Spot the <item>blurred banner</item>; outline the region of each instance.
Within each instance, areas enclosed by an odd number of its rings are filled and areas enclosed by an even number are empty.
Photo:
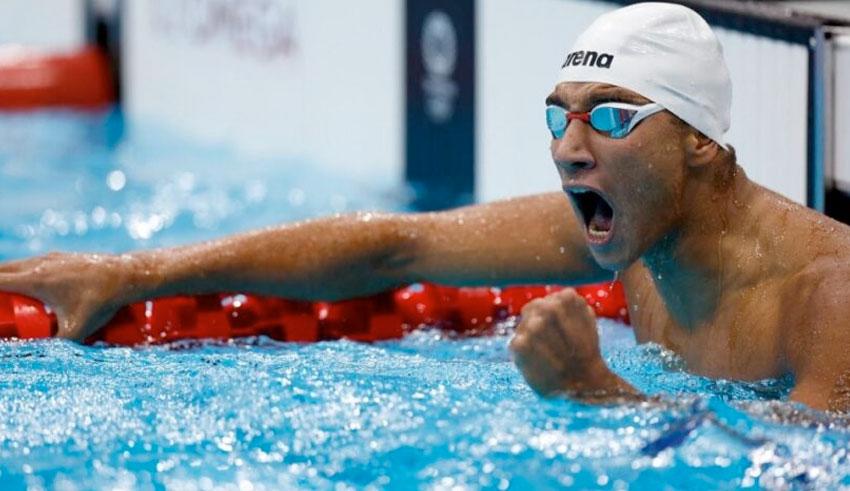
[[[353,2],[314,0],[54,0],[48,13],[43,3],[11,0],[0,3],[0,40],[57,50],[78,47],[95,38],[112,53],[113,69],[120,66],[123,110],[129,131],[149,121],[205,142],[228,146],[252,156],[280,157],[293,165],[318,165],[356,180],[411,185],[420,209],[438,209],[465,203],[560,189],[549,153],[550,138],[543,121],[544,98],[552,89],[564,56],[578,34],[599,15],[633,1],[588,0],[364,0]],[[826,190],[834,182],[839,189],[850,190],[850,156],[847,141],[849,36],[830,19],[795,13],[771,3],[682,0],[709,20],[723,45],[733,81],[732,125],[726,139],[736,148],[740,163],[754,180],[794,200],[823,210]],[[101,20],[84,19],[99,11]]]
[[[475,128],[476,38],[475,0],[408,0],[405,19],[406,31],[406,179],[415,191],[415,207],[422,209],[438,209],[472,202],[474,195]]]
[[[351,3],[326,0],[136,0],[124,3],[122,44],[124,105],[129,131],[138,122],[158,121],[192,137],[233,146],[250,155],[280,157],[310,165],[321,165],[357,179],[380,179],[392,182],[402,182],[403,141],[402,70],[403,29],[400,22],[403,4],[396,0],[365,0]]]

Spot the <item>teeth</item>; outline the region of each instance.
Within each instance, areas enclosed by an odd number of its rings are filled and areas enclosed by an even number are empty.
[[[609,231],[604,231],[598,230],[591,226],[591,227],[588,228],[588,234],[593,238],[599,239],[603,239],[608,236]]]
[[[593,238],[600,239],[604,239],[610,232],[610,230],[601,230],[597,228],[592,222],[588,227],[588,234]]]

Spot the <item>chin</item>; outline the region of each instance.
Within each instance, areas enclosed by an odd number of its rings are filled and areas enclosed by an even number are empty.
[[[589,247],[591,254],[599,266],[609,271],[614,272],[622,271],[636,262],[640,256],[639,254],[629,254],[624,246],[617,247],[613,244],[609,244],[604,247],[597,247],[591,246]]]

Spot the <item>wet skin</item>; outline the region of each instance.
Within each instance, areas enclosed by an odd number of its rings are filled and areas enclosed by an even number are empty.
[[[121,255],[55,254],[0,265],[0,290],[18,291],[41,299],[53,307],[60,319],[60,336],[81,340],[96,330],[123,304],[163,295],[237,290],[307,299],[333,299],[360,296],[405,283],[424,280],[457,285],[536,283],[576,284],[612,278],[616,272],[624,284],[635,334],[639,342],[655,342],[678,353],[692,372],[713,377],[752,380],[793,374],[796,382],[791,398],[819,409],[850,411],[850,300],[845,292],[850,276],[850,228],[753,184],[716,144],[694,132],[665,111],[645,119],[624,139],[613,140],[580,121],[572,121],[562,139],[552,141],[551,152],[565,191],[434,213],[399,215],[365,213],[327,218],[256,231],[197,245]],[[595,403],[643,396],[607,368],[600,355],[593,313],[571,289],[528,304],[511,345],[517,364],[530,385],[543,396],[566,395]],[[636,94],[608,85],[568,83],[558,85],[548,100],[574,111],[585,111],[601,101],[648,102]],[[586,221],[572,193],[588,188],[605,197],[613,211],[613,225],[604,243],[588,241]]]

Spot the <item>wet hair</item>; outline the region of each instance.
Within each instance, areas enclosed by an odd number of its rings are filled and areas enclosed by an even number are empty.
[[[722,146],[720,150],[723,157],[727,164],[733,166],[737,164],[737,157],[735,148],[731,144],[727,143],[728,149],[723,149]]]

